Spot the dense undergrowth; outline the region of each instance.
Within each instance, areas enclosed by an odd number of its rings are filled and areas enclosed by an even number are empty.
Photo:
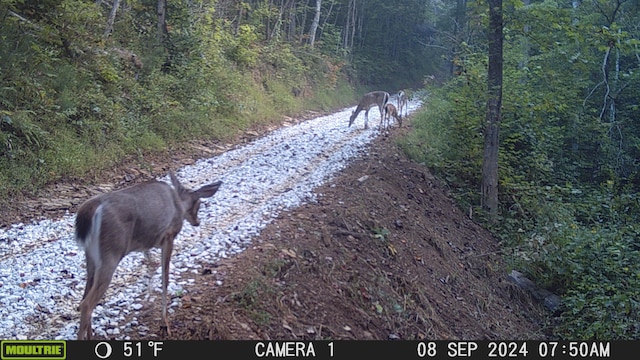
[[[101,34],[104,13],[90,2],[70,0],[55,4],[9,1],[14,8],[3,8],[0,17],[3,38],[0,44],[0,199],[5,202],[36,191],[49,183],[70,178],[91,180],[92,176],[109,169],[124,158],[137,157],[142,165],[146,154],[178,147],[188,141],[202,139],[225,141],[254,126],[274,123],[308,109],[323,110],[349,104],[355,98],[354,91],[346,79],[344,62],[307,47],[296,48],[285,42],[259,43],[252,27],[242,27],[236,37],[229,24],[206,13],[194,14],[188,19],[176,16],[171,40],[161,44],[146,10],[141,4],[119,14],[110,37]],[[26,20],[18,11],[33,16]],[[139,30],[132,37],[130,28]],[[47,10],[39,7],[53,5]]]
[[[560,140],[552,137],[582,136],[578,134],[558,132],[552,136],[553,130],[539,129],[544,139],[533,136],[525,141],[522,126],[528,126],[527,121],[512,117],[507,106],[501,129],[500,188],[500,217],[495,223],[487,220],[478,205],[483,142],[481,127],[482,111],[481,96],[468,96],[471,86],[451,83],[441,88],[431,90],[424,110],[412,120],[414,132],[401,141],[401,145],[414,159],[424,162],[453,189],[452,193],[464,209],[491,230],[500,241],[510,267],[526,273],[534,280],[562,297],[562,307],[549,317],[548,329],[559,339],[636,339],[640,336],[640,247],[637,242],[640,235],[638,196],[634,186],[613,171],[607,171],[608,177],[600,174],[598,182],[579,178],[581,169],[573,168],[578,160],[566,159],[567,151],[555,152],[547,147]],[[594,154],[593,162],[599,161]]]
[[[637,121],[640,83],[638,53],[637,3],[596,1],[586,2],[530,1],[525,4],[505,4],[502,99],[499,161],[499,218],[490,222],[478,205],[484,141],[483,134],[486,119],[487,67],[486,43],[469,41],[461,44],[457,75],[439,87],[430,87],[425,110],[413,120],[414,133],[402,142],[403,149],[413,157],[428,164],[436,174],[447,182],[462,207],[492,230],[499,240],[511,265],[562,297],[562,306],[549,317],[549,330],[560,339],[638,339],[640,334],[640,199],[637,194],[640,189],[640,128]]]

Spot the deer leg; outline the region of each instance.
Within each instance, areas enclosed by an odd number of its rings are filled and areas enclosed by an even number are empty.
[[[151,297],[153,285],[152,284],[153,276],[157,267],[151,256],[150,250],[145,250],[144,252],[144,256],[147,263],[148,274],[147,293],[146,297],[148,301]]]
[[[381,119],[380,124],[382,125],[382,129],[385,130],[389,129],[389,123],[391,120],[391,113],[383,111],[385,110],[383,109],[381,113],[380,111]],[[384,114],[384,115],[381,114],[385,113]]]
[[[95,264],[91,258],[90,257],[86,257],[86,264],[87,278],[85,288],[82,299],[84,300],[86,297],[90,289],[93,287],[95,271]]]
[[[368,114],[369,110],[368,108],[365,112],[365,127],[363,128],[368,129]]]
[[[388,130],[391,122],[391,114],[390,112],[386,112],[384,116],[384,120],[382,123],[382,127],[384,130]]]
[[[119,261],[103,261],[102,265],[97,268],[93,265],[89,265],[90,261],[87,261],[88,275],[87,286],[85,289],[85,295],[80,304],[80,322],[78,336],[78,340],[90,340],[92,335],[91,319],[93,310],[106,291]]]
[[[162,317],[164,324],[161,328],[162,332],[166,331],[167,335],[171,336],[171,332],[167,317],[167,290],[169,278],[170,259],[172,253],[174,236],[167,237],[163,243],[162,250],[162,285],[163,289],[162,298]]]
[[[88,255],[86,258],[86,264],[87,278],[84,292],[81,303],[79,307],[82,310],[82,305],[93,287],[94,281],[95,268],[95,264],[91,258]],[[81,317],[78,336],[79,340],[91,338],[91,312],[93,309],[92,307],[88,313],[89,319],[86,318],[86,311],[81,313]]]

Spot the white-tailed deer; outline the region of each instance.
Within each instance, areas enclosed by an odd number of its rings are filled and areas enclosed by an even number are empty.
[[[389,120],[392,115],[398,122],[400,128],[402,125],[402,116],[398,114],[397,109],[392,103],[387,103],[384,108],[385,116],[384,115],[385,123],[383,129],[390,128],[390,124]]]
[[[382,91],[375,91],[364,94],[350,118],[349,127],[353,124],[358,115],[361,111],[365,110],[365,129],[368,129],[368,113],[370,108],[377,105],[380,113],[382,123],[384,115],[384,107],[389,100],[389,93]]]
[[[406,94],[405,91],[401,90],[397,93],[398,109],[400,115],[403,116],[403,109],[404,111],[404,116],[406,116],[408,99]]]
[[[184,219],[194,226],[200,225],[197,215],[201,199],[213,196],[223,182],[217,181],[193,191],[183,187],[171,171],[170,176],[173,188],[165,182],[151,181],[116,191],[95,196],[84,202],[79,208],[75,222],[75,236],[79,246],[84,249],[86,258],[87,280],[83,298],[80,304],[80,321],[78,339],[90,339],[92,335],[91,319],[93,310],[108,288],[115,270],[122,258],[132,251],[147,251],[153,247],[161,248],[162,256],[162,317],[166,331],[170,334],[167,318],[167,288],[169,277],[169,268],[174,240],[182,228]]]

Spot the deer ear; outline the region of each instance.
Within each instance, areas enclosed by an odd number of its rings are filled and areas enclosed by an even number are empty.
[[[174,171],[169,171],[169,175],[171,179],[172,184],[177,191],[180,191],[184,189],[184,188],[180,183],[173,172]]]
[[[222,183],[222,181],[217,181],[213,183],[208,185],[204,186],[194,192],[197,195],[201,198],[207,198],[213,196],[218,190]]]

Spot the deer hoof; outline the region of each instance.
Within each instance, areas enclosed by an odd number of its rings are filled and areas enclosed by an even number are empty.
[[[163,324],[160,328],[160,336],[161,338],[165,338],[169,336],[171,336],[171,332],[168,326],[164,325]]]

